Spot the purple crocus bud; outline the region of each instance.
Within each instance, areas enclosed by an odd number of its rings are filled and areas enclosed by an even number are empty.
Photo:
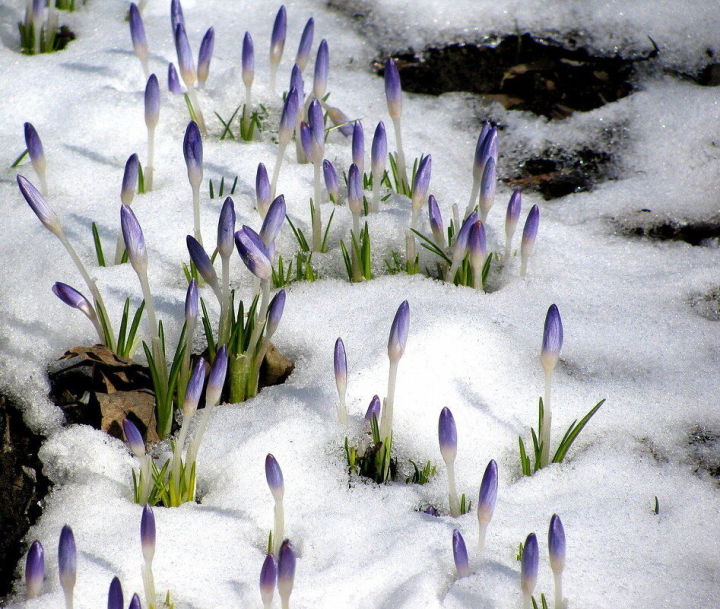
[[[512,193],[507,208],[505,226],[506,239],[509,244],[515,231],[518,222],[522,204],[521,189],[515,189]]]
[[[422,513],[436,517],[439,517],[440,515],[439,511],[433,506],[432,505],[428,505],[427,507],[422,510],[421,509]]]
[[[260,574],[260,591],[262,600],[264,607],[268,608],[271,607],[277,580],[277,565],[274,557],[271,553],[267,554],[262,566]]]
[[[126,205],[121,205],[121,226],[124,241],[129,260],[134,270],[140,275],[145,274],[147,270],[147,253],[143,233],[139,223],[134,213],[130,207]]]
[[[279,324],[283,314],[286,298],[286,293],[284,289],[281,289],[273,298],[268,306],[266,330],[265,331],[266,340],[270,338],[275,332]]]
[[[352,213],[358,215],[362,212],[363,194],[362,183],[359,168],[354,162],[350,167],[348,174],[348,205]]]
[[[497,130],[491,126],[488,121],[484,121],[481,132],[478,138],[475,151],[473,166],[473,180],[477,182],[482,179],[484,169],[493,147],[492,143],[497,137]]]
[[[226,377],[228,365],[227,345],[222,345],[218,350],[208,375],[208,380],[206,390],[206,408],[210,405],[217,405],[220,401]]]
[[[266,247],[268,247],[275,242],[286,216],[286,205],[284,195],[279,195],[271,203],[263,222],[259,235]]]
[[[438,434],[440,450],[444,461],[449,468],[455,460],[457,452],[457,430],[453,415],[449,408],[444,407],[440,414],[438,424]]]
[[[341,338],[337,338],[334,348],[334,370],[337,390],[340,397],[343,398],[346,392],[347,384],[347,361],[344,343]]]
[[[458,578],[462,578],[468,576],[470,572],[468,555],[466,545],[462,536],[459,530],[455,529],[453,532],[452,542],[453,554],[455,564]]]
[[[280,121],[279,130],[279,138],[280,142],[288,142],[296,125],[299,107],[298,92],[296,88],[291,88],[285,99]]]
[[[149,54],[147,41],[142,17],[136,3],[131,3],[129,9],[129,22],[131,38],[135,53],[145,66]]]
[[[287,23],[286,8],[282,4],[276,15],[274,22],[271,36],[270,57],[271,64],[277,66],[281,59],[283,53],[287,29]]]
[[[185,316],[186,326],[188,329],[196,327],[195,326],[198,314],[198,300],[199,302],[197,284],[194,278],[190,280],[187,290],[185,301]]]
[[[278,591],[280,596],[283,601],[283,605],[286,606],[292,591],[294,581],[296,562],[296,557],[289,540],[283,541],[279,551],[278,570]]]
[[[130,205],[134,197],[136,186],[138,184],[139,164],[139,160],[137,154],[133,153],[126,161],[123,177],[120,196],[122,205]]]
[[[73,532],[70,526],[64,525],[61,531],[58,549],[58,559],[59,579],[66,596],[71,596],[76,581],[77,565],[77,555],[75,542]]]
[[[377,126],[374,133],[371,149],[371,168],[373,176],[382,176],[386,168],[387,150],[387,139],[384,124],[381,120]]]
[[[183,152],[187,168],[188,179],[193,188],[198,188],[201,184],[203,173],[203,147],[202,140],[199,128],[195,121],[190,121],[187,126],[183,142]]]
[[[265,471],[267,483],[276,502],[282,502],[284,491],[284,483],[282,471],[276,459],[272,454],[267,454],[265,462]]]
[[[171,16],[171,26],[174,33],[178,24],[185,24],[183,11],[180,0],[171,0],[170,14]]]
[[[29,599],[36,598],[41,592],[45,574],[44,551],[42,544],[38,541],[34,540],[30,547],[27,555],[25,569],[26,594]]]
[[[472,212],[464,221],[455,239],[454,252],[454,256],[459,255],[463,256],[467,248],[469,239],[470,231],[473,225],[478,221],[477,212]]]
[[[145,110],[145,120],[147,128],[151,129],[155,128],[159,120],[160,104],[160,96],[159,83],[156,75],[151,73],[146,85],[144,98]]]
[[[142,436],[132,420],[125,418],[122,423],[125,437],[132,451],[137,458],[143,458],[145,455],[145,445]]]
[[[192,88],[196,80],[196,72],[192,52],[183,23],[178,23],[175,27],[175,44],[180,74],[185,84],[188,88]]]
[[[259,163],[258,166],[256,176],[256,206],[262,217],[264,217],[270,204],[271,188],[266,168],[263,163]]]
[[[529,212],[524,226],[521,244],[521,264],[525,265],[534,248],[535,242],[537,235],[539,224],[539,209],[537,205],[533,205]],[[524,268],[521,270],[521,274],[524,274]]]
[[[141,603],[138,595],[135,593],[131,599],[128,609],[142,609]]]
[[[409,305],[407,299],[400,304],[395,316],[391,327],[388,345],[388,355],[391,362],[396,362],[400,360],[404,352],[407,340],[409,328]]]
[[[535,534],[531,532],[528,536],[523,547],[523,552],[521,562],[521,588],[524,595],[528,596],[532,596],[537,581],[539,556],[537,539]]]
[[[491,460],[486,467],[482,480],[480,488],[477,510],[478,519],[481,526],[489,523],[492,518],[494,512],[497,496],[498,477],[496,460]]]
[[[81,293],[65,283],[57,282],[52,286],[52,290],[55,295],[66,304],[71,307],[79,310],[85,314],[88,318],[93,319],[97,316],[91,304]]]
[[[209,257],[201,244],[191,235],[186,235],[186,244],[191,260],[204,280],[215,290],[217,290],[218,282],[217,274]]]
[[[41,22],[43,20],[45,8],[45,4],[44,0],[32,0],[32,17],[34,22],[37,23]]]
[[[206,32],[201,42],[198,55],[197,72],[197,79],[200,88],[204,88],[206,82],[209,74],[210,64],[213,55],[215,34],[213,27],[210,27]]]
[[[556,366],[563,343],[563,330],[562,321],[557,306],[552,303],[547,312],[544,327],[542,346],[540,358],[546,373],[550,373]]]
[[[305,156],[313,162],[316,160],[317,147],[314,140],[311,128],[304,120],[300,125],[300,137],[301,143]]]
[[[371,423],[374,417],[379,420],[380,416],[381,406],[380,400],[378,395],[374,395],[369,405],[364,418]]]
[[[334,125],[337,126],[340,133],[346,137],[351,137],[353,130],[352,122],[350,119],[343,111],[338,108],[326,104],[325,108],[328,116]]]
[[[496,165],[495,161],[492,157],[487,160],[484,168],[481,182],[479,204],[482,218],[485,219],[494,202],[496,183]]]
[[[391,117],[395,120],[400,118],[402,110],[402,92],[399,72],[393,58],[388,58],[385,64],[384,77],[385,89],[388,111]]]
[[[432,159],[431,155],[426,155],[421,159],[413,181],[412,198],[412,205],[415,210],[419,210],[425,200],[426,200],[431,176],[431,169]]]
[[[21,193],[35,214],[45,227],[53,233],[59,236],[62,232],[59,220],[57,216],[49,207],[41,193],[23,176],[18,174],[16,178]]]
[[[231,197],[227,197],[223,204],[219,218],[217,237],[217,249],[222,258],[228,258],[232,254],[234,247],[234,237],[236,217],[233,201]]]
[[[468,239],[468,248],[470,255],[470,260],[474,273],[481,273],[487,254],[487,246],[485,226],[480,220],[472,225],[470,231]]]
[[[329,160],[325,159],[323,162],[323,172],[325,184],[329,197],[332,202],[337,204],[339,201],[339,192],[338,177],[334,167]]]
[[[290,80],[289,89],[295,88],[298,92],[301,101],[305,99],[304,81],[300,67],[296,63],[291,70],[291,76]]]
[[[252,85],[254,78],[254,47],[252,38],[249,32],[245,32],[242,49],[242,78],[246,87],[250,87]]]
[[[182,94],[182,89],[180,84],[178,75],[175,67],[172,62],[168,64],[168,90],[175,95],[179,95]]]
[[[117,577],[114,577],[109,585],[107,608],[110,609],[124,609],[124,602],[122,588],[120,581]]]
[[[566,555],[566,545],[564,529],[560,518],[556,513],[551,518],[548,534],[548,545],[551,568],[555,574],[560,574],[564,570]]]
[[[355,121],[353,126],[352,147],[352,155],[353,163],[357,165],[361,175],[364,171],[364,157],[365,153],[364,144],[364,130],[361,121]]]
[[[261,239],[249,226],[244,226],[235,233],[235,242],[239,253],[245,264],[251,272],[262,280],[269,280],[272,275],[272,267],[268,251]]]
[[[311,16],[307,21],[302,33],[295,60],[295,64],[299,66],[301,71],[303,71],[307,65],[309,58],[313,40],[314,32],[314,20]]]
[[[310,104],[308,108],[308,114],[309,124],[311,128],[314,139],[321,153],[324,151],[325,127],[322,106],[318,99],[314,99]]]
[[[440,247],[445,247],[445,233],[442,216],[436,199],[434,195],[430,195],[428,199],[428,209],[429,221],[435,242]]]
[[[26,147],[33,166],[37,173],[42,176],[45,171],[46,167],[46,161],[43,146],[40,138],[36,130],[32,124],[27,121],[24,125],[24,132]]]
[[[145,562],[149,563],[153,561],[156,545],[156,527],[154,514],[152,509],[149,505],[145,505],[142,512],[140,530],[142,552]]]
[[[329,51],[327,42],[324,38],[320,43],[317,53],[314,70],[313,93],[314,97],[320,100],[324,97],[326,91],[329,71]]]
[[[183,417],[191,417],[195,413],[203,390],[205,378],[205,360],[201,357],[196,361],[186,389],[183,404]]]

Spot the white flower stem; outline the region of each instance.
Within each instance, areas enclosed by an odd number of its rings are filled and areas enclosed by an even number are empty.
[[[562,571],[554,572],[554,609],[564,609],[564,604],[562,586],[562,573]]]
[[[272,96],[276,96],[276,80],[278,65],[271,61],[270,70],[270,89]]]
[[[142,570],[142,575],[146,601],[146,606],[150,609],[155,609],[156,605],[156,597],[154,579],[152,571],[152,565],[150,561],[145,561]]]
[[[451,462],[446,464],[447,465],[448,487],[448,492],[450,513],[452,517],[456,517],[460,516],[460,507],[456,487],[454,467],[454,463]]]
[[[219,336],[218,341],[219,345],[228,343],[230,332],[230,300],[229,277],[229,273],[230,257],[221,256],[222,262],[221,306],[219,325]]]
[[[276,500],[274,507],[274,517],[273,540],[273,549],[275,556],[279,556],[279,551],[283,541],[284,535],[284,512],[282,499],[281,501]]]
[[[322,244],[322,225],[320,204],[321,200],[321,160],[314,163],[314,195],[312,221],[313,245],[313,251],[320,252]]]
[[[485,546],[486,535],[487,529],[487,523],[479,522],[478,546],[478,551],[481,553]]]
[[[396,383],[396,379],[399,360],[395,361],[390,360],[387,394],[381,416],[380,429],[380,437],[382,441],[390,437],[392,430],[394,396]]]
[[[356,251],[351,238],[351,260],[352,282],[359,282],[362,280],[362,276],[360,266],[360,262],[356,254]],[[360,242],[359,213],[353,213],[352,215],[353,223],[353,234],[359,245]]]
[[[155,139],[155,127],[148,127],[148,159],[144,173],[144,187],[146,192],[152,191],[153,187],[154,161]]]
[[[64,591],[65,605],[66,609],[73,609],[74,605],[73,595],[73,591],[74,590],[70,589]]]
[[[180,486],[181,469],[182,457],[182,450],[184,446],[190,422],[195,412],[183,418],[181,428],[175,444],[172,467],[172,483],[179,492]]]
[[[188,87],[187,93],[190,99],[197,121],[198,127],[202,135],[206,137],[207,132],[203,114],[200,108],[199,103],[196,92],[192,87]]]
[[[275,198],[276,189],[280,171],[284,155],[288,142],[284,142],[280,141],[278,148],[278,152],[274,169],[273,174],[271,185],[271,199]]]
[[[472,184],[470,198],[464,214],[465,219],[470,215],[476,206],[476,202],[480,186],[480,182],[474,179]],[[459,227],[456,228],[459,230]]]
[[[551,435],[551,422],[552,418],[551,407],[551,392],[552,368],[545,371],[545,394],[543,404],[544,409],[542,422],[543,428],[540,440],[542,442],[541,463],[541,467],[547,466],[549,462]]]
[[[376,213],[379,211],[380,195],[380,191],[382,179],[382,173],[376,174],[374,171],[372,174],[372,179],[373,183],[372,188],[372,196],[370,208],[370,212]]]
[[[523,609],[532,609],[531,595],[524,593],[523,594]]]
[[[243,124],[243,131],[246,132],[249,128],[252,111],[252,85],[246,87],[245,104],[243,110],[242,122]]]
[[[194,238],[203,246],[200,223],[200,183],[195,184],[191,184],[193,196],[194,233]]]
[[[408,180],[405,157],[402,144],[401,123],[400,117],[396,118],[392,118],[394,127],[397,150],[397,155],[396,160],[397,167],[401,181],[405,184],[405,187],[409,188],[410,184]]]

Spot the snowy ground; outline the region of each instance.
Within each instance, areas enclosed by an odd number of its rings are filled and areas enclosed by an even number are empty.
[[[698,315],[689,301],[717,287],[717,249],[620,236],[615,221],[645,208],[677,218],[698,220],[718,213],[718,91],[660,75],[646,77],[637,93],[593,111],[556,123],[460,94],[405,97],[404,134],[408,155],[433,154],[433,191],[447,219],[452,202],[464,206],[470,189],[472,154],[482,118],[503,122],[500,151],[570,145],[612,133],[620,178],[550,203],[527,193],[522,218],[533,203],[541,205],[540,236],[528,279],[519,279],[516,265],[495,292],[483,294],[417,276],[385,275],[357,286],[347,283],[337,244],[352,224],[346,208],[337,210],[323,281],[293,284],[275,344],[297,364],[287,384],[265,390],[254,401],[217,408],[200,454],[198,478],[203,503],[155,510],[158,531],[155,577],[159,590],[170,589],[178,609],[261,605],[256,585],[273,511],[263,472],[264,455],[272,451],[284,469],[288,533],[300,555],[292,606],[359,609],[520,607],[517,543],[537,531],[542,554],[538,590],[552,594],[545,533],[552,513],[561,515],[569,544],[565,586],[571,607],[707,607],[720,593],[720,504],[717,481],[694,471],[688,434],[697,426],[720,431],[715,397],[719,380],[718,324]],[[96,221],[109,247],[118,231],[119,189],[125,159],[133,152],[145,155],[142,70],[131,49],[123,1],[89,2],[85,9],[63,18],[79,36],[63,53],[28,58],[15,51],[19,7],[4,6],[2,27],[3,119],[0,134],[3,296],[0,300],[0,388],[22,400],[30,426],[50,436],[40,455],[55,486],[41,519],[27,537],[44,542],[49,572],[44,594],[26,607],[58,607],[63,599],[55,573],[57,537],[63,524],[72,525],[80,552],[75,606],[83,609],[104,604],[111,577],[119,576],[128,595],[141,591],[140,507],[131,502],[131,456],[123,443],[84,426],[62,427],[62,413],[47,400],[47,365],[69,347],[93,342],[92,326],[50,294],[52,282],[83,286],[60,244],[37,221],[18,192],[10,165],[23,148],[22,123],[31,120],[43,139],[49,166],[50,204],[62,218],[66,232],[87,263],[94,261],[89,223]],[[562,10],[547,2],[459,2],[360,2],[360,20],[310,0],[288,3],[289,35],[278,84],[285,89],[302,25],[314,15],[317,41],[327,37],[331,51],[330,101],[365,124],[367,150],[376,121],[388,120],[382,80],[367,69],[376,52],[491,32],[578,30],[597,48],[646,50],[648,33],[661,47],[660,64],[695,70],[717,42],[720,14],[710,3],[610,2],[593,11],[583,2],[564,2]],[[459,427],[458,486],[474,500],[488,459],[497,459],[500,475],[499,502],[482,557],[474,551],[478,525],[474,511],[458,519],[423,515],[415,509],[430,502],[447,510],[444,466],[429,484],[379,486],[348,478],[342,448],[343,431],[336,421],[331,347],[341,335],[348,350],[351,433],[360,434],[360,419],[372,395],[386,391],[386,341],[393,314],[404,298],[411,304],[411,334],[399,373],[395,429],[397,457],[441,464],[436,432],[440,408],[451,407]],[[257,162],[273,165],[276,147],[268,140],[248,144],[218,140],[213,110],[226,117],[243,98],[239,64],[242,33],[251,30],[257,53],[256,95],[277,117],[280,102],[269,94],[267,49],[275,4],[210,1],[183,3],[193,49],[208,26],[216,28],[216,54],[201,102],[215,137],[205,139],[205,178],[239,177],[235,201],[239,223],[260,227],[251,196]],[[193,217],[181,146],[187,115],[182,98],[168,95],[163,87],[155,191],[134,200],[150,252],[150,280],[162,317],[176,337],[181,321],[185,284],[180,268]],[[538,357],[545,311],[556,302],[565,326],[565,344],[555,383],[554,429],[563,429],[603,397],[608,400],[580,437],[566,462],[522,479],[517,456],[517,435],[528,436],[544,381]],[[167,61],[176,61],[165,0],[149,0],[145,13],[152,68],[165,86]],[[408,205],[397,202],[370,220],[379,275],[391,250],[401,250]],[[296,163],[290,150],[278,184],[293,217],[306,227],[313,169]],[[129,265],[92,270],[115,316],[127,294],[140,299],[140,288]],[[461,528],[471,551],[472,576],[455,582],[450,533]],[[494,245],[499,248],[508,189],[500,184],[489,222]],[[325,155],[345,169],[350,161],[349,141],[335,132]],[[203,233],[214,234],[221,200],[210,200],[203,184]],[[233,269],[234,284],[248,294],[253,282],[237,257]],[[278,246],[286,256],[296,249],[287,226]],[[18,583],[15,607],[24,605],[23,584]],[[18,171],[35,180],[29,162]],[[657,495],[660,515],[651,511]]]

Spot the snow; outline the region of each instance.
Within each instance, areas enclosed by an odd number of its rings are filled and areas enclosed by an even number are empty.
[[[524,192],[522,222],[532,203],[541,207],[540,233],[527,280],[518,278],[518,265],[487,295],[418,276],[386,275],[383,260],[404,245],[401,231],[409,218],[407,203],[397,199],[369,221],[377,279],[356,285],[347,283],[337,244],[352,225],[345,206],[336,210],[328,255],[313,257],[324,279],[289,286],[285,315],[273,341],[297,366],[286,384],[266,389],[250,402],[216,408],[200,452],[198,478],[202,503],[155,511],[159,541],[154,566],[157,591],[170,590],[177,609],[261,605],[257,582],[273,514],[262,466],[267,452],[275,454],[284,472],[286,529],[299,555],[292,607],[400,608],[520,607],[518,543],[535,530],[541,554],[538,590],[553,596],[545,533],[552,513],[561,515],[569,544],[564,586],[572,608],[708,606],[720,591],[720,506],[717,481],[695,471],[688,434],[697,426],[718,432],[720,419],[715,403],[720,356],[717,325],[692,308],[690,300],[717,288],[716,249],[627,237],[617,226],[644,207],[677,219],[703,219],[718,213],[717,91],[651,72],[633,95],[589,112],[552,122],[461,93],[404,97],[403,132],[407,157],[433,153],[432,189],[448,222],[452,202],[464,207],[470,187],[472,156],[481,118],[502,121],[500,172],[550,144],[574,148],[606,136],[617,160],[619,178],[552,202]],[[133,460],[124,444],[86,426],[62,426],[62,413],[48,399],[47,369],[69,347],[94,341],[92,326],[50,294],[51,283],[62,280],[86,291],[59,242],[40,225],[16,189],[15,170],[3,169],[0,178],[4,292],[0,304],[0,388],[22,401],[27,424],[49,436],[40,453],[47,474],[55,484],[41,518],[27,536],[45,545],[48,575],[43,596],[26,603],[20,582],[10,607],[61,607],[55,548],[62,524],[72,525],[80,552],[75,599],[79,609],[103,604],[112,576],[120,576],[127,598],[141,590],[140,507],[131,502]],[[0,163],[6,169],[23,149],[22,122],[31,120],[43,140],[48,160],[49,202],[97,281],[115,320],[127,295],[139,302],[141,289],[130,266],[95,268],[90,225],[95,220],[109,249],[119,227],[119,193],[124,161],[133,151],[145,156],[142,70],[131,49],[123,2],[92,3],[63,19],[79,36],[63,53],[27,58],[14,49],[19,5],[0,28],[5,120],[0,127]],[[648,51],[647,34],[661,46],[660,65],[695,70],[707,60],[706,47],[714,48],[720,17],[712,3],[620,2],[483,2],[386,1],[353,3],[359,22],[319,1],[288,2],[289,36],[277,84],[284,89],[302,28],[310,15],[316,20],[314,50],[323,36],[331,45],[330,102],[364,121],[367,150],[377,120],[384,120],[394,147],[381,80],[366,67],[380,49],[421,48],[428,42],[519,30],[569,32],[600,50]],[[150,283],[172,344],[181,327],[185,284],[180,265],[187,257],[184,240],[192,225],[191,194],[180,147],[188,116],[182,99],[165,91],[167,60],[175,61],[166,2],[149,0],[144,17],[152,64],[163,85],[154,192],[136,197],[133,205],[148,244]],[[347,475],[342,446],[344,432],[336,421],[332,352],[335,339],[342,335],[348,353],[350,437],[361,436],[363,414],[373,394],[387,391],[387,335],[397,307],[406,298],[411,306],[410,338],[399,369],[394,425],[396,454],[406,470],[410,459],[438,464],[438,475],[426,485],[375,485]],[[244,98],[239,66],[242,33],[252,31],[257,55],[255,95],[277,120],[281,101],[269,96],[267,51],[275,6],[208,1],[182,3],[193,50],[210,24],[217,32],[208,88],[198,94],[212,133]],[[524,479],[520,474],[516,437],[528,439],[544,381],[538,358],[545,312],[552,302],[559,306],[566,338],[553,389],[555,437],[601,398],[608,398],[563,462]],[[261,225],[252,203],[257,162],[272,168],[277,147],[268,140],[247,144],[207,137],[202,194],[202,233],[212,242],[222,199],[208,200],[207,179],[240,177],[234,198],[240,224]],[[447,515],[446,475],[437,444],[437,416],[448,405],[457,421],[459,444],[456,471],[458,489],[474,501],[488,459],[499,464],[498,503],[482,556],[476,551],[477,523],[474,511],[455,520]],[[279,179],[292,219],[307,232],[313,168],[295,163],[291,145]],[[454,527],[462,531],[470,552],[472,576],[455,582],[450,539]],[[490,244],[500,250],[508,188],[500,183],[488,223]],[[350,164],[350,142],[334,131],[325,154],[342,170]],[[236,256],[232,266],[233,285],[249,296],[255,285]],[[285,258],[295,253],[294,238],[285,226],[278,245]],[[442,509],[440,519],[416,511],[429,503]],[[218,306],[208,291],[206,299],[214,316]],[[18,170],[35,181],[27,161]],[[651,512],[657,495],[661,513]]]

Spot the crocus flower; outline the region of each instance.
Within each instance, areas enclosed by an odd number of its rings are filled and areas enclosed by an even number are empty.
[[[480,191],[479,207],[481,220],[485,221],[490,210],[494,202],[494,198],[496,185],[496,165],[495,160],[491,157],[486,161],[481,182]]]
[[[21,193],[33,211],[44,226],[54,234],[60,237],[62,235],[62,231],[58,217],[50,208],[41,193],[23,176],[18,174],[16,178]]]
[[[186,244],[191,260],[204,280],[217,292],[219,288],[219,284],[216,272],[208,255],[201,244],[191,235],[186,235]]]
[[[348,205],[353,215],[354,225],[356,222],[356,217],[358,220],[362,210],[363,196],[362,184],[361,180],[360,171],[357,165],[354,162],[350,167],[348,174]]]
[[[434,195],[430,195],[428,199],[428,211],[429,221],[435,244],[443,250],[446,244],[445,237],[445,233],[442,216],[436,199]]]
[[[287,144],[291,136],[295,126],[299,108],[298,93],[297,88],[291,88],[285,100],[281,116],[279,130],[279,140]]]
[[[133,153],[126,161],[123,177],[120,196],[122,204],[126,205],[130,205],[134,197],[136,186],[138,182],[139,166],[139,162],[137,154]]]
[[[66,603],[66,608],[71,608],[73,591],[76,582],[77,566],[77,554],[73,531],[68,525],[64,525],[61,531],[58,549],[58,560],[59,578],[61,586],[64,592]]]
[[[122,588],[120,581],[117,577],[114,577],[109,585],[107,608],[110,609],[124,609],[124,604]]]
[[[34,540],[30,547],[27,555],[25,569],[26,594],[29,599],[35,598],[41,594],[45,574],[44,553],[43,545],[38,541]]]
[[[318,99],[314,99],[310,104],[308,108],[308,114],[309,124],[311,128],[312,134],[319,152],[321,158],[324,150],[325,127],[322,106]]]
[[[267,454],[265,462],[265,473],[268,486],[276,501],[282,501],[284,492],[284,483],[282,471],[276,459],[272,454]]]
[[[232,254],[234,247],[234,236],[236,217],[233,201],[231,197],[227,197],[223,204],[219,218],[217,237],[217,248],[221,257],[228,257]]]
[[[185,301],[185,318],[187,329],[194,328],[198,314],[198,300],[199,302],[197,284],[194,278],[188,284]]]
[[[308,159],[314,162],[315,158],[317,155],[317,148],[314,141],[311,128],[304,120],[300,125],[300,138],[303,152]]]
[[[197,409],[204,385],[205,375],[205,363],[201,356],[195,363],[190,379],[186,388],[183,404],[183,416],[188,417],[193,415]]]
[[[46,183],[46,160],[42,143],[40,138],[34,126],[27,121],[24,125],[24,134],[26,146],[31,162],[40,180],[43,192],[47,192]]]
[[[453,249],[451,264],[445,276],[445,280],[449,282],[453,281],[458,268],[464,259],[466,254],[471,230],[473,225],[478,221],[477,212],[473,211],[465,219],[455,238]]]
[[[264,218],[271,201],[271,190],[267,172],[265,165],[259,162],[256,175],[256,206],[262,218]]]
[[[279,324],[283,314],[286,300],[286,293],[284,289],[281,289],[275,294],[268,307],[266,330],[265,331],[267,341],[274,334]]]
[[[454,560],[458,578],[462,578],[468,576],[470,572],[468,555],[465,543],[463,537],[458,529],[453,530],[452,544]]]
[[[175,44],[180,74],[189,91],[191,90],[195,83],[197,76],[191,49],[183,23],[178,23],[175,28]]]
[[[171,0],[170,14],[171,16],[171,25],[173,33],[175,32],[178,24],[182,24],[184,26],[185,23],[183,11],[180,0]]]
[[[289,607],[289,598],[291,594],[294,582],[296,562],[296,557],[289,540],[285,539],[282,543],[279,553],[278,568],[278,591],[284,608]]]
[[[388,356],[390,361],[397,362],[402,356],[404,352],[407,340],[409,328],[409,305],[407,299],[400,304],[392,323],[388,344]]]
[[[284,195],[280,195],[273,200],[269,207],[261,228],[259,235],[266,247],[270,247],[275,242],[286,216],[286,207]]]
[[[147,128],[150,129],[154,128],[157,124],[159,119],[160,105],[160,98],[159,83],[156,74],[151,74],[147,81],[144,98],[145,106],[145,120]]]
[[[300,100],[304,100],[305,96],[304,83],[302,72],[296,63],[291,70],[291,74],[289,86],[289,90],[294,88],[298,91]]]
[[[336,107],[325,104],[325,107],[328,117],[331,121],[345,137],[351,137],[353,130],[352,121],[343,111]]]
[[[326,40],[322,39],[318,48],[314,69],[313,92],[313,96],[320,101],[326,93],[329,70],[329,48]]]
[[[510,255],[512,239],[516,229],[522,205],[521,189],[515,189],[512,193],[507,207],[505,225],[506,244],[505,245],[505,258],[507,259]]]
[[[343,425],[347,423],[347,411],[345,402],[347,385],[347,359],[344,344],[341,338],[337,338],[334,349],[334,370],[337,390],[339,397],[338,413],[340,421]]]
[[[145,505],[142,512],[140,530],[142,551],[145,562],[152,562],[154,557],[156,542],[156,525],[153,510],[149,505]]]
[[[277,580],[277,565],[272,553],[267,554],[262,566],[260,574],[260,591],[264,609],[270,609],[271,607]]]
[[[533,251],[537,235],[539,224],[539,209],[537,205],[533,205],[529,212],[524,226],[520,250],[521,260],[521,266],[520,275],[525,277],[528,260]]]
[[[274,21],[271,38],[270,49],[271,81],[271,91],[275,93],[275,83],[277,68],[280,62],[283,53],[286,36],[287,24],[286,10],[283,4],[278,11]]]
[[[262,280],[268,281],[272,275],[272,267],[268,252],[259,236],[249,226],[244,226],[235,233],[235,242],[239,253],[245,264],[251,272]]]
[[[224,385],[227,372],[228,358],[226,345],[222,345],[216,353],[215,360],[210,368],[206,390],[206,409],[209,405],[216,406],[220,401],[222,392]]]
[[[123,237],[129,260],[134,270],[140,275],[146,274],[148,260],[143,233],[139,223],[134,213],[130,207],[126,205],[121,205],[121,225]]]
[[[426,199],[430,181],[432,160],[431,155],[425,155],[419,163],[413,182],[412,197],[413,212],[417,213]]]
[[[79,310],[85,314],[88,318],[92,320],[96,319],[96,315],[94,309],[90,303],[81,293],[70,286],[61,282],[56,282],[52,287],[53,293],[66,304],[71,307]]]
[[[132,420],[125,418],[122,423],[125,436],[130,448],[137,458],[141,459],[145,457],[145,445],[142,436]]]
[[[243,82],[246,87],[250,87],[252,85],[254,78],[254,47],[252,38],[249,32],[245,32],[242,49],[242,76]]]
[[[455,485],[454,464],[457,452],[457,430],[453,415],[449,408],[444,407],[440,414],[438,424],[438,435],[440,450],[448,471],[448,493],[451,516],[456,517],[460,515],[460,509]]]
[[[482,128],[477,140],[476,145],[473,162],[473,180],[479,182],[482,177],[484,166],[487,156],[487,152],[485,146],[485,141],[488,134],[492,128],[488,121],[483,121]]]
[[[178,75],[174,64],[172,62],[168,64],[168,90],[175,95],[179,95],[182,94],[182,89],[180,84]]]
[[[543,366],[546,372],[552,371],[556,367],[563,341],[563,330],[562,321],[557,306],[552,303],[547,312],[544,327],[542,346],[540,358]]]
[[[498,480],[497,465],[495,461],[491,460],[486,467],[480,487],[477,509],[477,515],[479,523],[479,549],[482,551],[484,544],[487,526],[493,515],[497,498],[497,490]]]
[[[381,409],[381,405],[380,400],[378,395],[374,395],[370,402],[364,418],[368,421],[372,423],[373,417],[379,420]]]
[[[197,72],[197,79],[199,88],[204,88],[206,82],[209,74],[210,64],[213,55],[215,35],[214,28],[210,27],[206,32],[201,42],[198,55]]]
[[[353,162],[358,168],[362,176],[364,169],[364,157],[365,153],[364,144],[364,130],[361,121],[355,121],[353,126],[352,147],[352,156]]]
[[[135,52],[142,65],[146,78],[149,72],[147,63],[149,52],[143,21],[139,9],[135,3],[131,3],[129,10],[129,23],[132,42]]]
[[[301,71],[303,72],[308,62],[312,45],[314,33],[314,20],[311,16],[307,21],[302,33],[295,60],[295,64],[299,66]]]
[[[566,545],[564,529],[560,518],[557,514],[553,514],[550,524],[548,535],[548,544],[551,567],[554,573],[559,573],[563,571],[565,565],[566,551]]]
[[[385,127],[382,121],[377,124],[377,126],[374,133],[371,150],[371,165],[374,180],[376,175],[382,176],[386,168],[387,150],[387,140]]]
[[[539,555],[536,535],[532,532],[526,539],[523,549],[521,564],[521,589],[525,599],[529,599],[534,591],[537,580]]]
[[[190,121],[187,126],[183,142],[183,152],[187,169],[188,179],[193,187],[199,186],[202,180],[203,172],[203,148],[202,139],[198,125],[194,121]]]
[[[399,72],[395,63],[392,58],[388,58],[385,63],[384,78],[386,99],[389,114],[394,119],[399,119],[402,111],[402,92]]]
[[[468,248],[470,256],[470,261],[473,272],[475,289],[482,289],[483,285],[482,276],[482,271],[487,255],[487,248],[485,226],[480,220],[472,225],[470,231],[468,239]]]
[[[325,159],[323,162],[323,172],[325,184],[330,201],[336,204],[339,203],[339,192],[338,177],[333,165],[329,160]]]
[[[142,608],[139,596],[136,593],[132,596],[128,609],[142,609]]]

